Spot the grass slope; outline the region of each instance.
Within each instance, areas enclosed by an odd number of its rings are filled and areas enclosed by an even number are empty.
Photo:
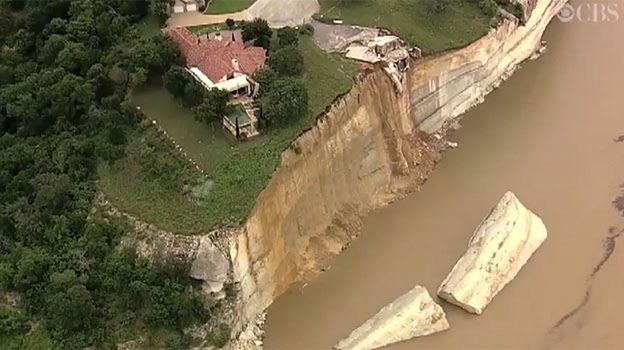
[[[413,45],[420,47],[426,53],[433,53],[464,46],[474,41],[487,33],[490,27],[490,18],[484,15],[478,5],[478,1],[462,0],[451,1],[442,12],[433,11],[427,1],[421,0],[319,0],[321,7],[319,14],[327,18],[340,18],[346,23],[367,26],[388,28],[399,35]]]
[[[209,6],[205,12],[207,14],[225,14],[237,12],[241,11],[250,7],[256,0],[212,0]]]
[[[305,58],[305,70],[303,78],[310,97],[310,103],[307,115],[291,126],[274,130],[256,140],[242,143],[224,153],[220,162],[206,172],[207,178],[194,169],[166,139],[147,127],[147,133],[135,139],[128,149],[128,157],[113,165],[101,164],[100,169],[100,186],[116,206],[164,229],[178,233],[191,234],[205,232],[218,227],[237,225],[247,218],[260,192],[266,185],[279,162],[281,154],[298,134],[312,125],[316,117],[339,95],[348,91],[358,70],[358,65],[339,56],[326,54],[307,36],[300,37],[300,47]],[[145,112],[150,111],[143,106]]]

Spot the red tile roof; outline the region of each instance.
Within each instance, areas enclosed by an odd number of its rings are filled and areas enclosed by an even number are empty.
[[[209,40],[207,35],[198,36],[189,31],[186,27],[176,27],[168,31],[170,37],[177,43],[179,48],[189,67],[196,67],[215,83],[219,82],[223,77],[232,75],[234,72],[246,74],[250,76],[257,70],[264,65],[266,58],[266,50],[261,47],[246,47],[244,43],[240,38],[240,33],[229,31],[222,32],[222,40]],[[238,69],[234,68],[233,59],[238,60]],[[234,35],[235,41],[232,40]]]

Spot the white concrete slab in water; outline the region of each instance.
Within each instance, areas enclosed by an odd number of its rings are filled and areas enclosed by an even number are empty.
[[[547,230],[541,219],[525,207],[512,192],[507,192],[492,211],[477,228],[469,242],[466,252],[459,260],[438,289],[438,296],[475,314],[481,314],[485,308],[502,288],[513,279],[547,237]]]
[[[379,348],[394,343],[434,333],[448,329],[449,325],[444,312],[442,308],[434,302],[425,288],[421,286],[416,286],[411,290],[383,308],[375,315],[355,330],[346,338],[335,345],[335,349],[346,350],[366,350]]]

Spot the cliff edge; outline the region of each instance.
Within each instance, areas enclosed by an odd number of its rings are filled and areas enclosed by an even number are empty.
[[[292,285],[312,277],[327,264],[328,259],[342,250],[358,234],[362,216],[417,189],[425,182],[445,148],[443,137],[446,127],[469,108],[482,101],[485,95],[511,74],[517,65],[535,53],[541,46],[541,38],[546,26],[564,4],[566,0],[531,0],[524,25],[515,20],[507,19],[487,35],[465,48],[415,61],[401,83],[403,92],[397,92],[390,78],[380,68],[362,77],[350,92],[340,99],[318,120],[316,125],[293,142],[292,147],[283,153],[281,164],[260,196],[249,218],[230,249],[235,280],[240,288],[239,328],[252,320]]]

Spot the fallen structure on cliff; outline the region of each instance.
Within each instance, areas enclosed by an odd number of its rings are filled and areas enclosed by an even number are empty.
[[[439,297],[459,306],[472,313],[480,314],[498,292],[515,277],[518,272],[547,237],[547,231],[541,219],[525,207],[512,192],[507,192],[492,211],[482,222],[475,231],[469,243],[467,251],[459,260],[439,288],[438,293]]]
[[[354,331],[346,338],[335,345],[335,349],[346,350],[365,350],[379,348],[394,343],[410,339],[415,337],[428,335],[448,329],[449,325],[444,312],[442,308],[434,302],[425,288],[421,286],[416,286],[411,290],[383,308],[374,316],[368,320]]]
[[[401,90],[405,72],[409,69],[410,58],[420,58],[422,54],[420,49],[416,47],[409,49],[407,43],[397,36],[384,29],[374,28],[337,24],[328,24],[313,20],[312,24],[315,28],[314,37],[318,45],[327,52],[335,52],[342,53],[348,58],[368,64],[383,64],[385,72],[392,78],[397,90]]]

